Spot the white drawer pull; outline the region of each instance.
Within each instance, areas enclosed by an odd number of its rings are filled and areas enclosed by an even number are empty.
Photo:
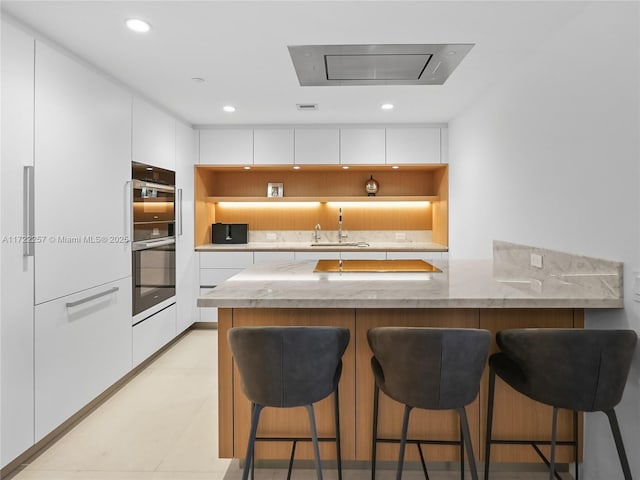
[[[120,287],[112,287],[111,289],[101,292],[73,302],[66,302],[66,308],[70,308],[75,307],[93,300],[113,293],[118,291]]]

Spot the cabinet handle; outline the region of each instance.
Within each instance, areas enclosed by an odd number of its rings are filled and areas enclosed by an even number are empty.
[[[130,243],[133,243],[133,230],[134,216],[133,207],[134,209],[133,200],[133,183],[131,180],[125,182],[125,234],[129,240]]]
[[[72,308],[91,301],[104,296],[117,292],[119,289],[119,287],[113,287],[108,290],[95,294],[73,302],[66,302],[66,308]]]
[[[34,256],[34,243],[33,238],[35,230],[34,213],[34,166],[23,166],[23,232],[24,236],[23,249],[23,256],[27,257]]]
[[[183,197],[183,191],[180,187],[180,189],[177,189],[177,194],[178,206],[177,210],[178,216],[178,230],[177,235],[182,237],[183,233],[183,213],[182,209]]]

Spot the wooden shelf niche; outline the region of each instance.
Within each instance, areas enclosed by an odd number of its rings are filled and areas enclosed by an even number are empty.
[[[312,230],[318,222],[324,230],[337,230],[338,208],[343,208],[343,230],[432,230],[434,242],[448,245],[448,174],[446,165],[412,165],[393,170],[388,166],[359,166],[344,170],[339,165],[329,166],[306,166],[299,170],[293,170],[291,166],[269,167],[253,167],[250,171],[239,167],[195,166],[196,246],[211,243],[211,223],[249,223],[249,230]],[[363,186],[372,174],[381,186],[376,196],[368,197]],[[267,197],[267,183],[284,183],[284,196],[280,198]]]

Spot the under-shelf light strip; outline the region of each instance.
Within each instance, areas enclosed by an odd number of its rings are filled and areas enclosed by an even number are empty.
[[[335,207],[342,207],[346,208],[350,206],[360,208],[424,208],[430,205],[430,201],[415,200],[417,201],[377,201],[373,202],[363,201],[332,201],[326,202],[328,206]]]
[[[284,208],[282,207],[291,208],[305,208],[316,207],[320,205],[320,202],[316,201],[298,202],[245,202],[241,201],[237,202],[233,201],[223,201],[216,204],[221,207],[246,208]]]
[[[374,202],[360,201],[334,201],[324,202],[314,201],[288,202],[260,202],[228,201],[216,202],[219,207],[248,208],[311,208],[316,207],[325,202],[327,206],[334,207],[341,207],[346,208],[350,207],[375,209],[380,208],[425,208],[430,205],[430,201],[378,201]]]

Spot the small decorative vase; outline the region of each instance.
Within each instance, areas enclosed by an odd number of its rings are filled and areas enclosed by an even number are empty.
[[[372,175],[371,175],[369,180],[366,181],[365,185],[365,189],[369,197],[370,196],[375,196],[376,194],[379,190],[379,186],[378,182],[374,179]]]

